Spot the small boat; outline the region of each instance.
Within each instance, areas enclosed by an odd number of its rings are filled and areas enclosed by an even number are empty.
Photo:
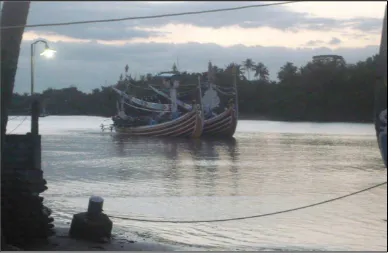
[[[176,102],[176,89],[179,85],[179,82],[174,75],[169,76],[166,73],[163,77],[163,84],[170,90],[171,104],[163,104],[146,101],[127,94],[114,87],[111,88],[120,95],[121,99],[120,106],[117,101],[118,114],[116,116],[112,117],[114,130],[118,133],[124,133],[136,136],[165,137],[180,137],[197,138],[201,136],[204,122],[200,96],[198,96],[192,105],[187,105],[187,110],[183,113],[178,110],[178,106]],[[125,113],[124,105],[138,109],[156,113],[151,115],[133,117],[129,116]]]

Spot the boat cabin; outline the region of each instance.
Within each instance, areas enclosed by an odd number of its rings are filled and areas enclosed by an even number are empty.
[[[177,84],[179,84],[179,79],[180,75],[177,73],[168,72],[164,72],[157,75],[156,74],[156,78],[162,79],[163,85],[168,86],[172,86],[176,83]]]

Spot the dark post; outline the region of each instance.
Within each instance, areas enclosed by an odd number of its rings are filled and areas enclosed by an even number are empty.
[[[387,139],[388,135],[387,129],[388,115],[387,111],[388,107],[387,103],[388,99],[388,89],[387,85],[388,81],[388,71],[387,59],[388,49],[387,44],[388,40],[387,35],[387,21],[388,19],[387,4],[384,15],[383,24],[380,47],[378,60],[377,79],[375,86],[375,98],[374,103],[375,123],[375,127],[378,143],[383,160],[387,169],[388,167],[388,160],[387,155],[388,147],[388,143]]]
[[[98,196],[91,196],[89,200],[88,208],[87,212],[90,217],[93,217],[98,215],[102,213],[103,209],[103,202],[104,202],[103,198],[102,198]]]
[[[108,241],[111,236],[111,233],[113,224],[107,215],[103,213],[103,198],[98,196],[92,196],[89,200],[88,208],[87,212],[80,213],[74,214],[69,231],[69,236],[76,239],[81,239],[95,241]]]
[[[31,110],[31,134],[34,135],[38,135],[39,131],[38,129],[38,125],[40,109],[40,105],[38,100],[34,100],[32,103]]]

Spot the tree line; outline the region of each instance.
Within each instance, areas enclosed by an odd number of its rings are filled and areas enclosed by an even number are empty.
[[[356,122],[372,122],[373,118],[374,96],[374,86],[376,79],[376,69],[379,56],[375,55],[354,64],[347,64],[342,56],[330,55],[314,56],[312,60],[299,68],[289,61],[281,67],[277,75],[278,81],[270,81],[268,68],[261,62],[256,63],[250,58],[245,60],[241,63],[231,63],[224,67],[213,66],[216,83],[220,86],[232,87],[233,75],[236,75],[240,117],[250,119],[264,119],[288,121],[310,121],[329,122],[333,121]],[[116,103],[119,96],[108,86],[94,89],[91,93],[84,93],[73,86],[61,89],[48,88],[44,92],[33,95],[41,100],[41,104],[50,115],[89,115],[110,117],[116,114]],[[127,74],[128,66],[126,66],[125,73],[121,75],[116,85],[131,94],[151,101],[157,96],[146,86],[156,78],[151,74],[142,75],[136,79]],[[32,98],[26,93],[22,95],[14,92],[11,109],[11,115],[24,114],[29,107]],[[193,73],[181,72],[181,84],[197,84],[200,73]],[[192,86],[183,86],[178,92],[185,93]],[[127,86],[125,80],[130,80],[134,86]],[[179,73],[174,63],[171,71]],[[253,74],[254,78],[252,80],[249,74]]]

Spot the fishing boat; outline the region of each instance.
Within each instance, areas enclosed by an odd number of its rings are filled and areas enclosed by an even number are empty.
[[[236,76],[233,72],[233,85],[229,87],[222,87],[215,84],[215,74],[214,74],[211,62],[208,63],[208,72],[203,73],[203,81],[199,76],[199,86],[201,89],[202,97],[201,99],[204,116],[204,122],[202,136],[225,137],[231,137],[235,134],[238,118],[238,101],[236,81]],[[176,104],[189,112],[192,106],[177,98],[176,99]],[[168,99],[172,98],[168,94],[150,85],[149,87],[157,94]],[[224,97],[225,105],[221,106],[221,97]]]
[[[204,122],[200,94],[195,99],[191,105],[186,104],[186,111],[182,111],[178,110],[178,106],[176,98],[177,94],[176,90],[179,86],[179,80],[177,74],[162,74],[158,76],[162,79],[163,85],[170,93],[170,104],[164,104],[146,101],[130,95],[114,87],[111,88],[120,95],[120,103],[117,102],[117,108],[118,114],[112,118],[113,122],[113,129],[118,133],[124,133],[137,136],[164,137],[182,137],[197,138],[201,136]],[[146,116],[130,116],[125,113],[124,105],[140,110],[148,111],[153,113]]]
[[[230,87],[221,87],[215,84],[215,74],[214,74],[211,62],[209,62],[206,82],[204,82],[204,88],[202,100],[205,118],[203,130],[203,136],[213,136],[232,137],[236,130],[238,118],[238,98],[237,91],[235,70],[233,70],[233,85]],[[220,106],[221,102],[220,97],[228,99],[224,108]]]
[[[230,105],[225,111],[214,117],[205,120],[204,122],[204,126],[202,135],[205,136],[213,136],[232,137],[234,134],[236,130],[237,122],[238,118],[237,117],[237,110],[234,104]]]

